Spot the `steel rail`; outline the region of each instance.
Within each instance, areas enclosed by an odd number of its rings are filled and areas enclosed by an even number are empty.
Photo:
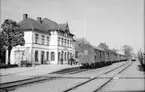
[[[108,71],[97,76],[95,76],[95,77],[90,79],[86,81],[76,85],[70,88],[63,91],[64,92],[68,92],[77,88],[83,85],[96,79],[100,76],[103,75],[107,74],[123,66],[127,64],[126,62],[125,64],[123,64],[119,66]]]
[[[123,69],[116,74],[107,81],[102,85],[94,91],[92,92],[96,92],[100,90],[111,81],[112,81],[114,77],[121,73],[128,68],[133,64],[133,62],[128,65]]]

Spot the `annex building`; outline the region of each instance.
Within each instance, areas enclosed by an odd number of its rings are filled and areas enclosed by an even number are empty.
[[[23,14],[23,20],[19,22],[20,26],[24,32],[25,45],[23,46],[18,46],[13,48],[11,52],[11,63],[14,64],[18,64],[23,60],[27,60],[33,63],[34,64],[43,64],[47,63],[54,64],[59,64],[61,59],[62,61],[63,59],[63,63],[67,64],[69,59],[72,58],[74,58],[75,54],[74,43],[74,34],[71,33],[69,29],[68,23],[60,24],[57,23],[47,18],[36,17],[38,18],[36,20],[28,17],[28,14]]]

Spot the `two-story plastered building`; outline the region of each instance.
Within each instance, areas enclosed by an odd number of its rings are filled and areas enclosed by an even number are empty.
[[[23,60],[27,60],[33,63],[34,64],[42,64],[46,63],[55,64],[59,64],[61,59],[62,61],[63,59],[63,63],[68,63],[68,59],[73,58],[74,58],[75,54],[74,43],[74,35],[70,32],[69,28],[68,23],[61,24],[57,24],[57,23],[47,18],[45,18],[37,17],[37,20],[33,19],[28,17],[28,14],[23,14],[23,20],[20,22],[19,23],[21,28],[24,32],[25,45],[23,46],[18,46],[13,48],[11,52],[11,63],[14,64],[18,64]]]

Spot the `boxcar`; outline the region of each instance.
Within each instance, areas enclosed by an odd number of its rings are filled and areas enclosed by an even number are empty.
[[[80,46],[78,50],[78,62],[84,66],[87,67],[98,67],[108,65],[118,61],[124,60],[125,58],[125,56],[124,55],[120,55],[111,51],[107,50],[102,50],[104,49],[94,47],[88,44],[84,44]]]

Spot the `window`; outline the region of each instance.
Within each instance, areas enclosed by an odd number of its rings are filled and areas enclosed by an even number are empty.
[[[66,45],[66,38],[65,40],[65,47]]]
[[[61,40],[59,36],[58,38],[58,46],[60,46],[60,40]]]
[[[61,55],[61,59],[65,60],[64,59],[63,57],[65,56],[63,55],[64,53],[62,50]]]
[[[60,61],[60,52],[58,52],[58,61]]]
[[[35,62],[38,62],[38,51],[36,49],[35,54]]]
[[[69,51],[67,54],[67,58],[69,61]]]
[[[66,62],[67,55],[65,51],[65,55],[64,59]]]
[[[63,46],[63,37],[61,40],[61,46]]]
[[[70,58],[72,58],[72,53],[70,53]]]
[[[70,48],[71,46],[71,39],[70,41]]]
[[[67,39],[66,38],[66,48],[68,45]]]
[[[68,47],[70,47],[70,41],[68,39]]]
[[[35,34],[35,43],[38,44],[39,36],[38,34]]]
[[[51,61],[54,61],[55,59],[55,53],[53,52],[51,52]]]
[[[48,51],[46,57],[47,55],[47,61],[49,61],[49,53]]]
[[[49,45],[49,42],[50,38],[48,36],[47,38],[47,45]]]
[[[41,38],[42,40],[42,45],[44,45],[44,35],[40,36],[43,38]]]
[[[72,45],[72,40],[71,43],[71,48],[73,44]]]
[[[70,47],[72,47],[72,41],[70,41]]]

